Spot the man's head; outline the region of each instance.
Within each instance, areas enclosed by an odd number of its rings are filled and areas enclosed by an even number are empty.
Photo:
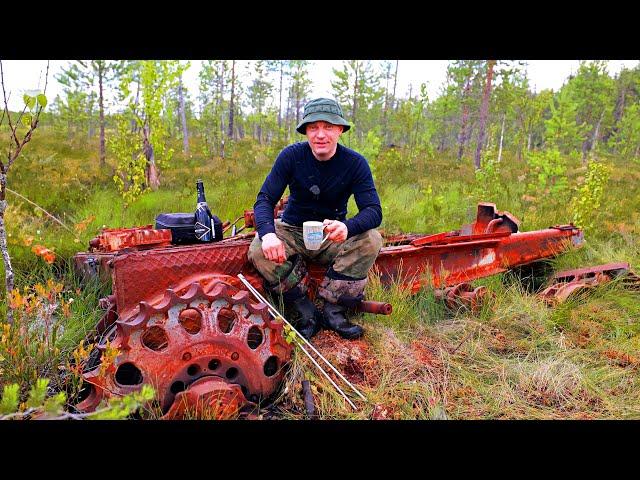
[[[342,110],[338,103],[332,99],[322,98],[318,98],[307,103],[304,108],[303,118],[296,130],[302,134],[306,134],[310,146],[315,157],[319,160],[329,160],[335,153],[339,136],[350,128],[349,123],[344,119]]]

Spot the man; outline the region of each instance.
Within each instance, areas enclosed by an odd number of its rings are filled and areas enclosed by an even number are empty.
[[[359,338],[364,332],[361,326],[351,323],[345,316],[346,309],[362,301],[368,271],[375,261],[382,245],[382,237],[376,229],[382,221],[382,211],[379,199],[367,161],[362,155],[338,143],[340,135],[350,128],[338,103],[328,98],[318,98],[305,105],[302,120],[295,130],[307,136],[307,141],[289,145],[280,152],[258,195],[254,208],[257,233],[249,249],[249,259],[266,280],[266,287],[272,293],[281,294],[286,306],[295,309],[301,316],[296,328],[307,339],[315,335],[321,326],[334,331],[344,338],[351,339]],[[317,293],[324,301],[321,314],[306,294],[308,275],[305,261],[312,261],[329,267]],[[329,239],[317,250],[306,250],[302,234],[303,221],[322,221]],[[273,210],[288,185],[290,192],[289,199],[282,218],[274,221]],[[348,198],[353,194],[360,213],[346,220]]]

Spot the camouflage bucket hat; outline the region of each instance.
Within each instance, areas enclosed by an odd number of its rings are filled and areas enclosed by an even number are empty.
[[[306,124],[318,121],[324,121],[332,124],[344,126],[343,132],[350,130],[350,124],[344,119],[343,112],[340,106],[335,100],[324,98],[319,98],[310,101],[305,105],[302,120],[295,130],[304,135],[306,131]]]

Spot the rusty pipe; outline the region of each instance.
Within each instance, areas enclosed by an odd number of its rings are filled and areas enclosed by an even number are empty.
[[[498,226],[503,223],[503,219],[501,218],[495,218],[489,222],[486,228],[484,233],[486,234],[493,233]]]
[[[356,307],[356,311],[374,314],[389,315],[392,313],[392,305],[389,303],[374,301],[361,301]]]

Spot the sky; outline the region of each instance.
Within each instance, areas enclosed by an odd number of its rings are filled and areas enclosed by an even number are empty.
[[[15,110],[23,107],[22,94],[44,89],[46,60],[3,60],[2,64],[7,96],[10,109]],[[421,83],[426,83],[429,99],[435,99],[446,78],[447,60],[400,60],[398,68],[398,82],[396,94],[400,97],[407,97],[410,84],[414,93],[418,91]],[[555,90],[559,89],[570,75],[578,70],[579,60],[527,60],[530,86],[537,92],[549,88]],[[333,77],[332,68],[340,68],[342,60],[314,60],[309,70],[313,85],[311,97],[332,97],[330,82]],[[63,89],[53,77],[70,61],[53,60],[50,63],[47,96],[51,102]],[[185,72],[184,81],[193,98],[197,97],[200,61],[191,60],[192,66]],[[616,75],[623,67],[632,68],[638,65],[639,60],[610,60],[608,69],[611,76]],[[240,65],[248,65],[247,61],[241,61]],[[5,104],[0,96],[0,105]]]

